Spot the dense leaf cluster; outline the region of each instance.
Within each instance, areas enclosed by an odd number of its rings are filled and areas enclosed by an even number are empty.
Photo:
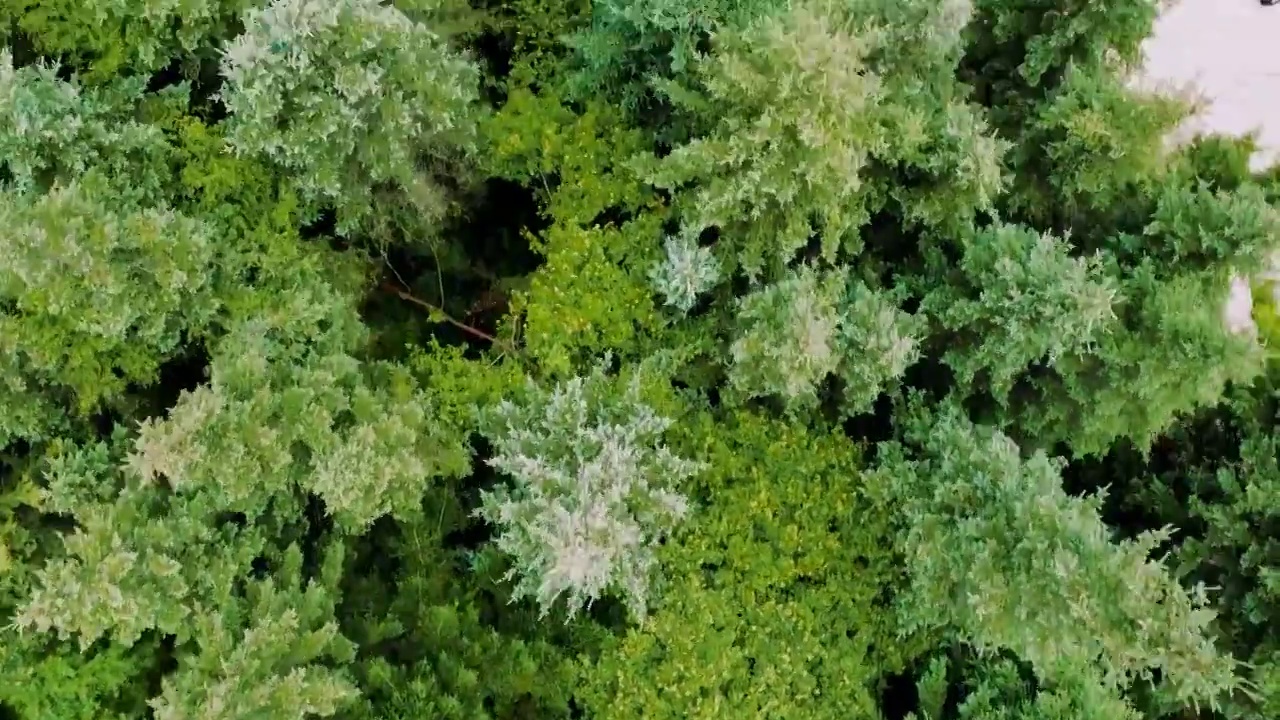
[[[0,717],[27,720],[588,719],[1241,720],[1280,716],[1280,299],[1280,171],[1250,172],[1251,141],[1217,137],[1165,142],[1190,108],[1131,87],[1131,64],[1158,11],[1154,0],[485,0],[0,0]]]

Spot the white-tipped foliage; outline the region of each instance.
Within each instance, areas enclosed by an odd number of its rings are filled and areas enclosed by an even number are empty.
[[[468,143],[475,130],[471,108],[479,90],[476,66],[450,49],[444,39],[393,7],[374,0],[278,0],[263,9],[249,12],[244,19],[246,31],[227,48],[221,69],[227,83],[222,94],[230,114],[227,137],[238,153],[268,157],[293,173],[305,197],[336,203],[345,225],[366,208],[369,188],[379,183],[409,184],[416,166],[425,154]]]
[[[806,265],[785,280],[770,285],[742,299],[737,319],[744,329],[732,345],[730,381],[735,388],[751,397],[777,394],[789,401],[816,398],[818,384],[837,368],[841,359],[841,350],[838,344],[839,304],[845,290],[844,276],[833,274],[822,276]]]
[[[860,176],[874,147],[882,143],[878,121],[879,79],[866,68],[864,58],[871,48],[869,39],[849,32],[830,16],[805,6],[759,23],[750,30],[717,37],[718,51],[699,63],[697,70],[720,119],[715,134],[677,147],[653,167],[646,179],[662,188],[674,188],[697,183],[687,196],[682,218],[686,232],[694,233],[713,227],[728,229],[738,265],[753,278],[805,247],[815,224],[822,230],[822,249],[831,260],[842,243],[855,244],[856,230],[866,219],[863,203],[866,187]]]
[[[154,205],[172,189],[170,158],[164,131],[157,125],[141,121],[143,103],[151,113],[181,112],[189,103],[185,84],[173,85],[159,92],[144,94],[147,77],[126,77],[95,85],[86,85],[75,75],[62,80],[66,68],[46,61],[15,67],[11,51],[0,47],[0,184],[24,194],[48,190],[51,185],[84,184],[86,174],[94,171],[112,185],[114,211],[126,204]]]
[[[650,581],[656,565],[655,542],[687,513],[687,501],[671,488],[697,471],[698,465],[673,455],[659,440],[672,421],[658,415],[641,400],[636,381],[621,389],[598,368],[592,375],[573,379],[549,391],[530,384],[528,399],[518,404],[505,400],[492,411],[488,433],[495,453],[489,464],[512,479],[510,484],[486,493],[478,515],[498,527],[496,546],[514,560],[506,578],[517,578],[513,597],[534,597],[545,614],[560,596],[566,596],[570,616],[608,592],[621,597],[635,617],[645,616]]]
[[[692,309],[699,295],[711,289],[721,277],[719,263],[710,249],[698,246],[688,236],[669,237],[665,244],[665,259],[653,268],[650,276],[654,287],[664,296],[666,304],[684,313]]]
[[[782,281],[767,286],[741,299],[738,315],[739,333],[730,350],[729,381],[745,397],[779,396],[791,406],[816,403],[821,384],[830,374],[838,373],[845,382],[845,406],[855,413],[868,406],[888,383],[899,376],[918,358],[916,323],[887,297],[837,272],[820,273],[805,265]]]
[[[696,103],[682,91],[671,95],[710,128],[655,161],[642,163],[642,174],[650,183],[673,192],[675,210],[687,234],[717,227],[724,245],[718,252],[726,264],[754,279],[776,279],[798,252],[815,243],[829,263],[864,251],[861,230],[884,205],[887,192],[909,219],[934,227],[961,227],[977,208],[989,209],[1005,183],[1002,159],[1008,145],[995,137],[982,114],[958,99],[969,93],[956,85],[956,63],[961,50],[961,32],[970,12],[967,2],[919,3],[877,0],[854,3],[795,2],[782,12],[719,12],[720,17],[758,18],[744,27],[732,22],[714,32],[710,52],[693,60],[687,85],[696,89]],[[879,166],[910,168],[938,181],[925,187],[884,186]],[[710,20],[716,16],[693,12],[695,18]]]
[[[847,305],[841,323],[841,342],[845,350],[845,358],[839,371],[844,384],[844,401],[846,409],[856,413],[867,409],[888,384],[903,375],[920,357],[918,336],[923,333],[922,322],[899,309],[885,294],[873,291],[859,282],[850,287]]]
[[[39,400],[29,392],[39,387],[60,386],[70,389],[85,409],[134,382],[149,378],[164,357],[181,345],[184,333],[198,333],[218,309],[210,287],[218,252],[205,223],[165,207],[139,208],[121,200],[97,173],[91,173],[42,195],[0,191],[0,303],[13,309],[0,314],[0,350],[7,366],[18,373],[7,378],[17,408]],[[13,429],[0,419],[0,442]]]

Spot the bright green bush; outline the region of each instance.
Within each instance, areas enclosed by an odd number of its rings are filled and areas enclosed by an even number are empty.
[[[52,56],[70,57],[95,80],[107,79],[119,72],[153,73],[176,61],[190,63],[202,55],[208,56],[219,41],[225,39],[233,27],[236,14],[253,0],[53,0],[4,0],[3,12],[16,20],[18,27],[31,38],[40,50]]]

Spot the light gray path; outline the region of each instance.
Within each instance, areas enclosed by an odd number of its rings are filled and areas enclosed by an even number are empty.
[[[1280,160],[1280,6],[1263,6],[1256,0],[1177,0],[1164,11],[1144,47],[1145,63],[1136,83],[1189,90],[1204,102],[1203,110],[1175,135],[1203,131],[1240,135],[1256,130],[1260,147],[1251,164],[1259,170]],[[1223,321],[1232,332],[1256,333],[1249,282],[1238,276],[1232,282],[1223,310]],[[1280,282],[1271,288],[1280,306]]]
[[[1209,104],[1190,127],[1237,135],[1253,130],[1260,131],[1260,144],[1266,149],[1255,158],[1255,167],[1271,163],[1280,153],[1280,6],[1264,7],[1256,0],[1179,0],[1163,13],[1145,47],[1144,85],[1151,82],[1194,86]]]

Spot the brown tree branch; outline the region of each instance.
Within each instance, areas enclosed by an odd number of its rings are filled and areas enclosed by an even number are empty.
[[[479,329],[458,320],[448,314],[440,307],[415,296],[405,289],[398,287],[388,280],[384,280],[380,286],[383,290],[397,296],[402,299],[425,309],[445,322],[475,337],[505,348],[506,344],[494,336]]]

